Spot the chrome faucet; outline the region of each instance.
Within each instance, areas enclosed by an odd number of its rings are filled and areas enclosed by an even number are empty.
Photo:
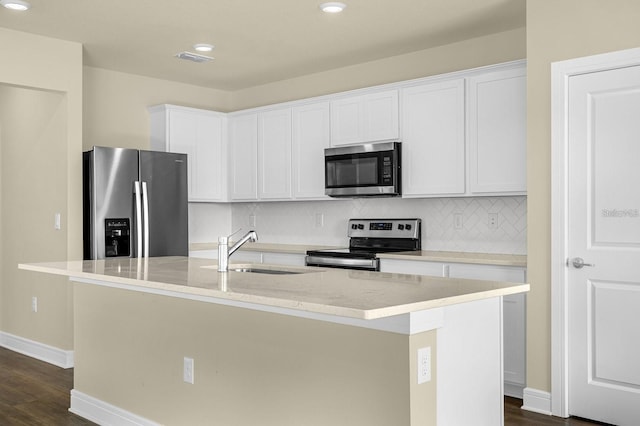
[[[253,229],[246,234],[237,242],[233,246],[229,247],[229,240],[230,236],[225,236],[219,237],[218,242],[218,272],[227,272],[228,270],[229,257],[238,249],[244,244],[249,241],[254,242],[258,240],[257,234]]]

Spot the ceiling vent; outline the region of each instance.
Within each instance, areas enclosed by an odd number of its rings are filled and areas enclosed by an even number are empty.
[[[199,63],[208,62],[213,60],[215,58],[211,57],[186,51],[184,51],[175,55],[176,57],[180,59],[187,60]]]

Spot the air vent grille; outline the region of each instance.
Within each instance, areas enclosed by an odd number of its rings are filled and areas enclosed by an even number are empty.
[[[180,59],[187,60],[199,63],[208,62],[213,60],[215,58],[211,57],[186,51],[184,51],[175,55],[176,57]]]

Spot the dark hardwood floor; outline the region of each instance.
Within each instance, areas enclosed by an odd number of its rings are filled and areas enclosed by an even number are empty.
[[[523,400],[509,397],[505,397],[505,413],[504,422],[505,426],[559,426],[563,425],[574,426],[585,426],[604,425],[603,423],[595,422],[583,419],[575,418],[571,418],[567,419],[539,414],[520,409]]]
[[[41,425],[53,426],[62,425],[93,425],[93,423],[73,414],[68,411],[71,390],[73,386],[73,369],[63,369],[0,347],[0,425],[12,426]]]
[[[70,425],[93,425],[94,423],[68,412],[70,391],[73,387],[73,369],[63,369],[0,347],[0,425],[6,426],[39,425],[55,426]],[[563,419],[529,412],[521,409],[522,400],[505,397],[505,426],[556,426],[560,425],[583,426],[599,424],[579,419]]]

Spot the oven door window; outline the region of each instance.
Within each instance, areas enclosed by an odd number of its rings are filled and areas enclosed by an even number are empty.
[[[377,155],[347,155],[343,156],[328,157],[326,160],[326,186],[336,188],[343,187],[366,186],[374,186],[379,185],[380,176],[379,159]]]

